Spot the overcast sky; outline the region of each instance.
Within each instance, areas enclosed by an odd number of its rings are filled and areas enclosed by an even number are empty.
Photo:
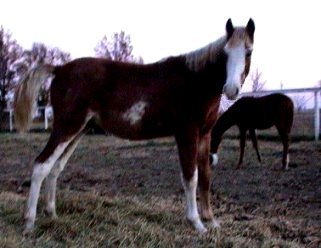
[[[284,88],[314,87],[321,78],[321,11],[317,0],[294,1],[268,0],[264,1],[252,0],[237,0],[231,1],[207,0],[183,1],[167,0],[156,1],[148,0],[117,0],[113,1],[101,0],[51,0],[7,0],[1,2],[1,8],[0,23],[6,30],[10,30],[14,38],[26,49],[30,48],[33,42],[42,42],[49,46],[58,47],[63,51],[70,52],[73,58],[94,55],[94,48],[104,35],[110,37],[115,32],[123,30],[131,36],[134,54],[143,58],[146,63],[156,61],[168,56],[181,54],[197,49],[215,40],[224,34],[226,20],[231,17],[235,25],[245,25],[250,17],[254,19],[256,26],[255,42],[253,54],[252,70],[258,69],[263,75],[263,79],[267,81],[266,88],[272,89],[279,88],[282,81]]]

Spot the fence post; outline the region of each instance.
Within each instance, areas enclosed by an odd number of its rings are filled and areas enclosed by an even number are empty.
[[[13,110],[11,109],[9,109],[9,129],[11,133],[13,130]]]
[[[48,121],[47,110],[47,106],[43,107],[45,108],[44,111],[44,116],[45,126],[45,130],[49,129],[48,128]]]
[[[318,91],[317,89],[314,93],[314,99],[315,103],[314,101],[315,111],[315,118],[314,122],[316,123],[314,123],[315,129],[315,140],[317,141],[319,140],[320,128],[320,112],[319,108],[320,109],[319,105],[318,96],[320,93],[319,89]]]

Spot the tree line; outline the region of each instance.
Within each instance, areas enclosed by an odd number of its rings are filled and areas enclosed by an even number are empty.
[[[30,49],[25,49],[13,38],[12,33],[1,26],[0,29],[0,120],[3,117],[5,109],[11,108],[14,91],[23,75],[32,67],[39,63],[44,63],[54,65],[60,65],[66,63],[72,59],[71,54],[56,47],[50,47],[42,43],[35,42]],[[128,61],[138,63],[143,63],[143,59],[140,57],[136,57],[132,54],[133,48],[130,36],[123,31],[118,32],[120,33],[115,33],[108,39],[106,35],[99,41],[94,49],[95,56],[102,57],[117,61]],[[49,97],[48,91],[50,84],[50,80],[47,80],[42,87],[38,99],[38,106],[46,106],[50,100]]]

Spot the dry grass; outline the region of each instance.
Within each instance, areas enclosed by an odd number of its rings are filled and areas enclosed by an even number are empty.
[[[0,246],[5,247],[321,247],[321,239],[321,142],[299,141],[291,144],[291,169],[286,172],[281,171],[281,144],[277,141],[259,141],[263,162],[259,165],[249,142],[245,154],[243,169],[235,170],[238,157],[238,141],[234,139],[224,139],[220,151],[220,163],[212,172],[212,204],[214,213],[222,222],[222,227],[218,230],[211,230],[205,235],[200,235],[185,221],[185,206],[183,192],[179,177],[179,165],[176,148],[172,139],[165,139],[140,142],[131,142],[112,137],[96,136],[85,136],[59,180],[57,206],[58,220],[53,220],[43,215],[44,202],[40,200],[35,232],[32,237],[25,238],[21,235],[23,228],[23,214],[27,193],[16,193],[17,186],[25,176],[29,176],[31,171],[31,162],[43,147],[48,137],[48,134],[31,134],[25,137],[14,134],[0,134],[0,234]]]

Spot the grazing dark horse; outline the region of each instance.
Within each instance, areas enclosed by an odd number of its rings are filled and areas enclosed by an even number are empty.
[[[55,202],[56,184],[57,178],[86,130],[88,121],[95,120],[103,129],[120,137],[135,140],[147,139],[168,136],[174,136],[176,140],[182,172],[182,180],[187,200],[187,218],[199,232],[207,231],[200,218],[211,221],[214,226],[219,226],[214,219],[209,199],[210,173],[209,159],[211,130],[216,120],[222,91],[229,99],[236,99],[248,73],[255,29],[254,23],[251,18],[246,27],[234,27],[230,19],[226,22],[226,35],[203,48],[183,55],[168,58],[152,64],[143,65],[117,62],[104,59],[92,58],[77,59],[62,66],[41,65],[31,70],[23,81],[16,94],[15,109],[17,127],[27,131],[33,101],[44,78],[51,74],[53,78],[50,91],[54,117],[53,129],[47,145],[35,160],[31,182],[31,186],[25,215],[26,225],[24,233],[32,232],[34,225],[41,184],[45,178],[45,189],[46,211],[56,218]],[[197,208],[196,195],[197,184],[199,185],[200,199],[200,216]]]
[[[214,165],[218,162],[217,152],[223,135],[228,129],[234,125],[238,126],[240,133],[240,155],[237,168],[241,167],[243,160],[244,150],[247,130],[249,130],[250,135],[259,160],[261,163],[261,158],[259,153],[255,129],[267,129],[273,126],[275,126],[281,138],[283,146],[283,156],[282,161],[283,169],[288,169],[289,157],[288,153],[289,143],[289,138],[292,126],[294,108],[292,100],[284,94],[275,93],[277,94],[272,94],[261,97],[242,97],[237,101],[226,111],[219,117],[212,131],[211,150],[210,162]]]

